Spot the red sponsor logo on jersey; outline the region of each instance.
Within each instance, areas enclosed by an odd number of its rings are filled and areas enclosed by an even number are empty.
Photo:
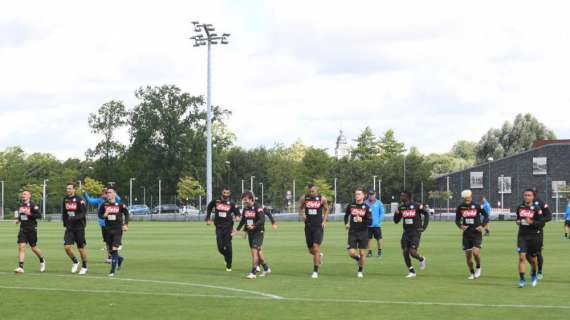
[[[527,209],[523,209],[519,211],[519,217],[522,218],[533,218],[535,214],[535,211]]]
[[[19,212],[20,214],[24,214],[29,215],[31,212],[31,208],[28,206],[22,206],[19,208]]]
[[[118,214],[120,211],[120,207],[118,206],[112,205],[114,206],[106,206],[105,209],[105,213],[110,214]]]
[[[220,203],[216,205],[216,210],[218,211],[225,212],[229,212],[231,208],[231,206],[227,204],[221,203]]]
[[[472,218],[476,217],[478,212],[477,211],[476,209],[468,209],[466,210],[462,210],[461,213],[464,218]]]
[[[245,211],[244,209],[243,215],[247,218],[255,218],[256,214],[256,211],[250,209],[246,209]]]
[[[69,211],[73,211],[77,210],[77,203],[75,202],[66,202],[65,205],[66,210]]]
[[[306,200],[305,203],[305,207],[308,209],[319,209],[321,207],[322,203],[321,201],[311,200]]]
[[[403,218],[415,218],[417,213],[415,209],[406,209],[408,210],[403,210],[402,213]]]
[[[364,217],[366,214],[366,209],[358,208],[351,208],[351,215],[354,216]]]

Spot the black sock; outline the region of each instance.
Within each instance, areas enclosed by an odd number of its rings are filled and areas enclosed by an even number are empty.
[[[74,264],[77,264],[78,263],[78,259],[74,256],[70,258]]]
[[[269,268],[269,266],[265,263],[263,263],[262,266],[264,271],[267,271]]]
[[[359,272],[363,272],[363,266],[360,266],[359,264],[358,271]]]
[[[565,238],[568,238],[568,233],[565,233]]]
[[[471,274],[474,274],[475,272],[473,268],[469,268]]]
[[[251,273],[255,275],[257,272],[257,267],[253,267],[251,271]]]
[[[319,266],[318,265],[314,265],[314,269],[313,270],[314,272],[318,272],[319,270]]]
[[[523,280],[524,282],[525,278],[525,273],[519,273],[520,279],[521,280]]]
[[[409,270],[410,273],[414,273],[415,275],[415,269],[412,267],[410,267]]]
[[[544,260],[542,254],[543,253],[539,253],[539,255],[537,257],[537,263],[538,269],[538,273],[542,273],[543,264]]]
[[[111,265],[112,265],[110,273],[115,273],[119,258],[118,251],[114,250],[113,250],[111,255],[112,257],[112,261]]]
[[[532,271],[532,277],[536,277],[536,271]]]
[[[39,259],[40,263],[44,263],[45,261],[44,257],[39,257]]]
[[[424,258],[422,255],[418,260],[421,262],[425,261],[424,260]]]
[[[477,269],[480,269],[481,267],[480,263],[477,263],[476,266]]]
[[[350,257],[356,261],[360,261],[360,256],[352,256]]]
[[[382,249],[378,249],[378,255],[381,255],[382,251]]]
[[[82,268],[85,268],[86,270],[87,266],[87,261],[82,261]]]
[[[19,262],[19,267],[22,268],[24,267],[24,262]]]
[[[372,255],[372,250],[369,250],[368,253],[370,255]]]

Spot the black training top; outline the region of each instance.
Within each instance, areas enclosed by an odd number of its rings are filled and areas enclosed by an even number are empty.
[[[413,202],[407,203],[401,203],[398,208],[394,215],[394,222],[398,223],[403,219],[403,227],[404,233],[410,233],[421,232],[426,230],[429,223],[429,213],[423,209],[423,205],[418,204]],[[422,219],[422,215],[425,217]]]

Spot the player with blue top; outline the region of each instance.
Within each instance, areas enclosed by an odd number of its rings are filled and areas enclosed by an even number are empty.
[[[368,192],[368,198],[366,202],[370,209],[372,214],[372,223],[368,227],[368,246],[369,250],[367,256],[372,258],[371,241],[374,237],[375,240],[376,238],[378,251],[377,250],[378,257],[382,257],[383,239],[381,226],[384,218],[385,213],[385,209],[383,204],[380,199],[377,199],[375,190],[371,189]]]

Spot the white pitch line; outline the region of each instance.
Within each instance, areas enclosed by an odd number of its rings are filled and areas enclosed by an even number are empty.
[[[277,295],[261,292],[242,289],[236,288],[219,286],[195,283],[185,282],[166,281],[160,280],[144,279],[122,278],[112,278],[97,276],[79,276],[75,275],[53,274],[46,273],[42,274],[35,274],[27,274],[25,275],[40,276],[68,277],[72,277],[78,279],[102,279],[110,281],[120,281],[133,282],[150,283],[163,284],[185,286],[197,287],[206,288],[229,291],[241,293],[253,294],[272,299],[283,299],[283,297]],[[8,274],[10,273],[0,272],[0,274]]]
[[[116,293],[114,294],[137,295],[166,296],[181,297],[216,298],[224,299],[227,298],[247,300],[276,300],[286,302],[306,302],[337,303],[346,303],[353,304],[357,303],[366,304],[402,305],[425,306],[470,307],[505,308],[523,309],[551,309],[570,310],[570,306],[558,305],[526,305],[504,304],[486,304],[464,303],[443,302],[399,301],[371,300],[335,299],[289,298],[282,297],[279,299],[273,299],[269,297],[259,296],[246,296],[206,294],[188,294],[180,293],[136,291],[100,290],[55,288],[37,287],[7,286],[0,286],[0,289],[15,290],[47,291],[54,292],[94,293],[101,294]]]

